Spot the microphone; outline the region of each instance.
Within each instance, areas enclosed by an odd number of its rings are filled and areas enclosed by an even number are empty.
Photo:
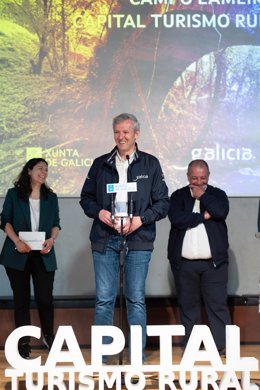
[[[129,213],[130,223],[132,223],[133,217],[133,206],[132,191],[130,194],[130,202]],[[130,157],[127,153],[126,158],[128,162],[128,166],[130,166]]]
[[[111,195],[111,217],[113,225],[114,225],[115,221],[115,210],[114,197],[112,193]]]

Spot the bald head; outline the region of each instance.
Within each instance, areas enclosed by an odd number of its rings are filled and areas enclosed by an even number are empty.
[[[188,166],[187,176],[190,186],[196,186],[201,188],[202,190],[207,185],[209,177],[210,174],[208,165],[206,161],[204,160],[198,159],[190,162]]]

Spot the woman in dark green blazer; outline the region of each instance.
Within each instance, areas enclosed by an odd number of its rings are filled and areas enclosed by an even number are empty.
[[[54,338],[53,333],[53,320],[54,316],[53,303],[53,287],[55,271],[57,267],[54,245],[60,229],[59,209],[57,196],[46,184],[48,173],[48,164],[43,158],[33,158],[26,163],[14,184],[14,187],[8,190],[1,215],[1,227],[7,235],[0,256],[0,264],[4,265],[13,291],[14,301],[15,327],[30,325],[30,281],[32,277],[35,300],[38,308],[44,343],[50,349]],[[34,250],[23,240],[19,238],[19,232],[32,232],[45,232],[45,239],[40,250]],[[20,341],[18,346],[20,354],[25,358],[29,358],[31,350],[28,337],[24,337]]]

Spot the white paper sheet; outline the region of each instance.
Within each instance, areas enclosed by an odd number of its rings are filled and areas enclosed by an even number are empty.
[[[42,250],[43,248],[43,244],[45,240],[45,232],[36,232],[26,231],[22,231],[20,232],[19,233],[19,237],[20,239],[28,244],[32,250]]]

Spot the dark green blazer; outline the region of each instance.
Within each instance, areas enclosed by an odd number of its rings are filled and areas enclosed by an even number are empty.
[[[18,236],[19,231],[31,231],[31,223],[29,201],[22,200],[19,196],[16,188],[12,188],[8,190],[3,206],[3,209],[1,215],[1,223],[0,228],[4,230],[7,222],[11,224]],[[45,231],[46,235],[46,239],[50,238],[52,229],[54,227],[60,227],[59,211],[57,195],[54,193],[50,192],[46,200],[42,194],[40,200],[40,210],[39,231]],[[19,270],[24,270],[28,256],[28,254],[19,253],[15,248],[13,241],[7,236],[4,243],[0,256],[0,264],[12,268]],[[56,257],[54,247],[53,247],[49,253],[41,255],[44,264],[47,271],[53,271],[57,269]]]

